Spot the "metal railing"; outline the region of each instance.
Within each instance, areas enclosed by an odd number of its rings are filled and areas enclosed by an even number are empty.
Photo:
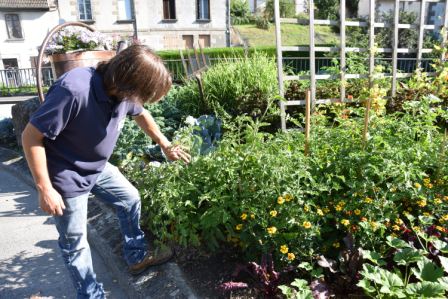
[[[37,93],[36,80],[36,68],[7,68],[9,69],[0,70],[0,88],[1,96],[24,95]],[[54,82],[54,78],[51,67],[47,67],[42,69],[43,75],[43,87],[49,87]]]

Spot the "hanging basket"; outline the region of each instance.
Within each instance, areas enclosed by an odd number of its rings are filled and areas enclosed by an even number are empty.
[[[108,60],[115,56],[116,52],[112,51],[101,50],[99,51],[81,51],[72,53],[56,54],[49,55],[53,72],[56,76],[57,79],[63,74],[74,68],[79,67],[85,67],[96,66],[99,62]]]

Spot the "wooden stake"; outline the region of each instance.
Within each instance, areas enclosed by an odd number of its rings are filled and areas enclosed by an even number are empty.
[[[367,99],[365,117],[364,124],[363,139],[363,143],[364,147],[366,146],[368,137],[369,116],[370,115],[371,103],[371,99],[369,98]]]
[[[309,146],[310,126],[310,120],[311,100],[311,91],[309,90],[307,90],[306,95],[306,105],[305,124],[305,155],[308,155],[309,153]]]

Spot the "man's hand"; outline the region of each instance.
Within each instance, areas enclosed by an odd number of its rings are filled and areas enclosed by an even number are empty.
[[[167,158],[172,161],[182,160],[186,163],[189,163],[191,159],[191,156],[179,145],[174,146],[170,145],[168,146],[161,146],[161,148]]]
[[[66,208],[64,204],[63,200],[61,196],[54,188],[50,187],[51,188],[45,188],[41,190],[39,190],[39,198],[40,208],[45,212],[51,215],[56,216],[62,216],[63,214],[63,210]]]

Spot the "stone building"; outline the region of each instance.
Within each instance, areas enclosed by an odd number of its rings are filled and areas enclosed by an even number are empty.
[[[229,0],[0,0],[0,69],[15,68],[29,68],[34,66],[35,58],[38,54],[38,49],[49,30],[59,24],[69,21],[80,21],[91,25],[97,30],[120,39],[124,39],[134,36],[136,31],[139,40],[156,50],[188,48],[199,45],[206,47],[225,47],[229,44],[228,27]]]

